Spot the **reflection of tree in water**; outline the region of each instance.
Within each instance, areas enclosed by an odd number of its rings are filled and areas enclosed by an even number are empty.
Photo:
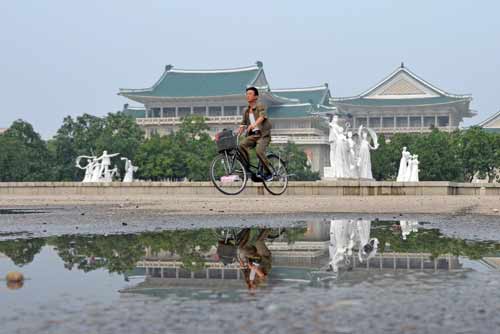
[[[212,230],[205,229],[203,230],[175,231],[151,232],[140,234],[100,236],[66,236],[51,238],[49,244],[55,246],[60,257],[64,262],[66,268],[71,269],[75,267],[86,272],[105,267],[109,272],[123,273],[133,269],[138,261],[144,258],[146,251],[146,247],[150,249],[152,254],[158,254],[161,250],[177,254],[181,259],[185,268],[193,271],[203,268],[205,261],[201,253],[209,251],[211,247],[215,245],[217,239]]]
[[[45,239],[36,238],[34,239],[25,239],[9,240],[0,242],[0,252],[3,253],[11,259],[16,265],[21,266],[28,264],[32,262],[36,254],[38,254],[43,246],[45,245]]]
[[[151,233],[145,233],[139,236],[144,245],[150,247],[152,254],[157,254],[161,251],[169,251],[180,256],[184,268],[193,271],[201,270],[205,265],[205,259],[202,254],[208,252],[211,248],[217,244],[217,237],[214,229],[201,229],[197,230],[167,231]]]
[[[65,264],[65,267],[71,270],[74,266],[86,272],[102,268],[106,268],[110,272],[122,273],[134,268],[137,261],[138,261],[145,255],[145,247],[141,243],[138,235],[113,235],[109,236],[100,235],[96,236],[64,236],[51,238],[48,243],[56,247],[58,254]]]
[[[480,241],[470,241],[454,238],[444,236],[438,229],[421,229],[417,232],[410,233],[405,241],[401,237],[401,231],[389,227],[395,223],[392,222],[380,223],[377,228],[372,228],[371,237],[377,238],[380,242],[379,247],[380,253],[386,250],[386,244],[390,244],[390,250],[396,252],[402,252],[417,253],[421,252],[430,253],[434,258],[444,254],[450,254],[460,256],[466,256],[472,259],[479,259],[489,254],[493,254],[500,251],[500,244],[494,242]]]

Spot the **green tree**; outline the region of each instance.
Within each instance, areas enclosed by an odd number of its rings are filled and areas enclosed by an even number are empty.
[[[203,117],[194,115],[185,117],[179,129],[176,133],[161,137],[159,136],[153,136],[142,145],[137,152],[136,161],[139,168],[139,175],[144,178],[154,180],[187,178],[192,181],[204,181],[209,180],[209,169],[211,161],[216,153],[215,143],[210,137],[207,132],[208,128]]]
[[[287,169],[289,174],[293,174],[292,175],[289,180],[300,181],[312,181],[319,180],[320,176],[318,172],[312,171],[311,166],[308,162],[307,156],[303,150],[301,150],[297,144],[291,142],[287,142],[287,144],[278,146],[279,145],[272,145],[271,148],[272,151],[280,156],[287,164]]]
[[[54,177],[52,168],[54,164],[50,153],[46,143],[34,129],[31,124],[21,120],[17,120],[11,126],[3,135],[0,135],[0,171],[0,181],[12,181],[16,182],[31,181],[51,181]]]
[[[472,127],[467,130],[461,132],[459,137],[456,142],[458,153],[463,165],[463,171],[464,177],[467,181],[471,181],[475,173],[478,172],[483,175],[487,175],[491,178],[494,174],[495,167],[500,167],[499,154],[500,156],[498,142],[499,144],[498,134],[491,134],[478,127]]]
[[[110,113],[105,117],[99,117],[87,114],[75,118],[74,120],[70,115],[65,118],[62,125],[58,130],[56,135],[49,144],[52,152],[56,159],[56,171],[58,180],[81,180],[84,172],[82,170],[75,168],[75,161],[77,156],[82,155],[99,155],[105,150],[112,153],[118,152],[123,156],[133,160],[136,152],[143,140],[143,132],[135,122],[134,119],[120,112],[116,113]]]

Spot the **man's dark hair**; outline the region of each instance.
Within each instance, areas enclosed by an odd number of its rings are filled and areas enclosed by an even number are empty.
[[[246,90],[246,92],[250,90],[254,92],[255,96],[259,96],[259,92],[258,92],[257,88],[256,88],[252,86],[253,87],[248,87]]]

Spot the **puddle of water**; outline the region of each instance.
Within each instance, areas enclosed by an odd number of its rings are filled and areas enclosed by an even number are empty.
[[[442,279],[448,275],[463,275],[471,271],[491,271],[500,268],[500,243],[492,241],[471,241],[443,236],[438,229],[427,228],[415,221],[336,220],[329,222],[303,222],[294,227],[237,229],[233,228],[166,231],[124,235],[71,235],[56,237],[8,240],[0,242],[0,279],[10,271],[21,271],[26,278],[24,284],[10,284],[0,280],[0,315],[12,316],[21,309],[37,308],[41,305],[60,304],[70,300],[87,304],[98,303],[108,304],[120,298],[143,296],[180,300],[197,299],[224,301],[238,301],[248,297],[248,289],[272,291],[275,287],[304,288],[340,285],[350,287],[363,282],[375,282],[379,276],[391,275],[397,279],[398,275],[419,279],[419,273],[430,273]]]
[[[37,209],[0,209],[0,215],[7,215],[26,214],[33,214],[46,213],[48,212]]]

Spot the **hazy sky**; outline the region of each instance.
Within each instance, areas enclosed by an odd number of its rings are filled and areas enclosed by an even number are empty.
[[[51,137],[60,125],[64,116],[86,113],[101,115],[122,109],[127,100],[116,95],[119,88],[143,88],[151,86],[163,72],[166,63],[181,68],[220,68],[246,66],[261,60],[272,88],[308,86],[329,82],[333,96],[351,96],[362,92],[390,73],[403,61],[414,72],[436,86],[452,93],[470,93],[475,97],[471,107],[479,111],[479,115],[465,124],[476,123],[500,109],[500,1],[351,1],[248,1],[98,0],[75,1],[61,0],[0,1],[0,40],[1,44],[0,79],[1,104],[0,127],[7,127],[17,118],[31,122],[45,138]]]

